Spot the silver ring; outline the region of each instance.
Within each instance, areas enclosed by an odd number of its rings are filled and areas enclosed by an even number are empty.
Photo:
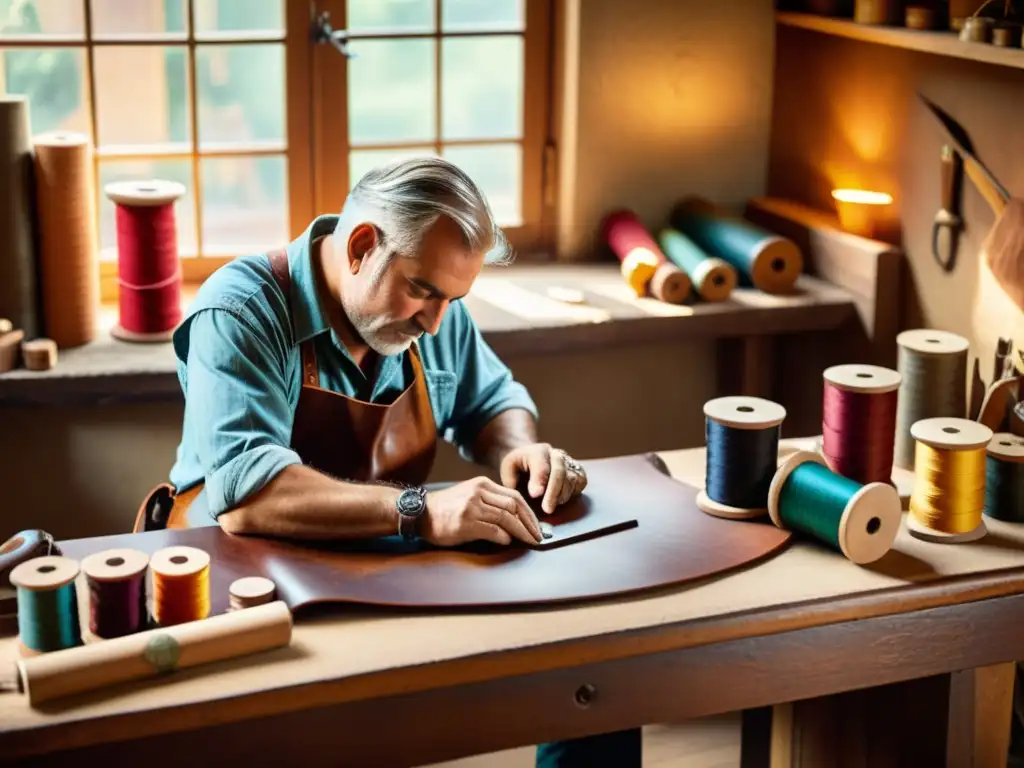
[[[575,474],[582,475],[583,473],[583,468],[576,460],[563,452],[563,462],[567,470]]]

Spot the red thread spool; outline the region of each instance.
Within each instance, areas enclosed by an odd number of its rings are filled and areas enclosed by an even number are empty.
[[[823,426],[823,439],[821,453],[832,471],[863,484],[874,482],[892,483],[898,391],[902,378],[897,371],[877,366],[853,364],[830,367],[824,371]]]
[[[690,296],[692,284],[688,275],[677,266],[669,261],[648,231],[631,211],[619,210],[607,215],[602,224],[602,239],[609,245],[620,261],[623,277],[639,298],[648,294],[666,303],[681,304]]]
[[[116,205],[119,299],[119,323],[111,331],[115,337],[125,341],[145,342],[168,341],[181,320],[181,271],[176,236],[174,204],[185,192],[184,186],[175,182],[159,180],[114,182],[104,188],[105,193]]]

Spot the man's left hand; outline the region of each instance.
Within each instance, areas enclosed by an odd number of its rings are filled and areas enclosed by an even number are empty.
[[[518,487],[520,473],[527,472],[529,480],[527,490],[531,499],[543,496],[541,507],[545,513],[550,514],[558,507],[581,493],[587,485],[587,478],[583,467],[562,450],[553,448],[545,443],[536,443],[511,450],[501,461],[500,474],[502,484],[510,488]]]

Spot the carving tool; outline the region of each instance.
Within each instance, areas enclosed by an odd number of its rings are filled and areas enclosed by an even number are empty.
[[[951,145],[946,144],[942,146],[940,179],[941,183],[941,207],[934,220],[932,231],[932,252],[936,261],[944,271],[951,272],[955,267],[959,238],[963,226],[959,204],[963,163],[960,156]]]

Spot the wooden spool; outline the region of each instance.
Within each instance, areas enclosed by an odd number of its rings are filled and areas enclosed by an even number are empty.
[[[21,346],[21,353],[25,368],[34,371],[44,371],[49,370],[56,366],[58,357],[57,345],[52,339],[40,338],[23,342]]]
[[[232,582],[229,589],[230,610],[237,610],[246,609],[271,602],[276,599],[276,585],[269,579],[262,577],[243,577]]]
[[[0,373],[6,372],[12,370],[17,367],[20,361],[21,353],[21,346],[24,339],[24,331],[20,329],[0,333]]]

